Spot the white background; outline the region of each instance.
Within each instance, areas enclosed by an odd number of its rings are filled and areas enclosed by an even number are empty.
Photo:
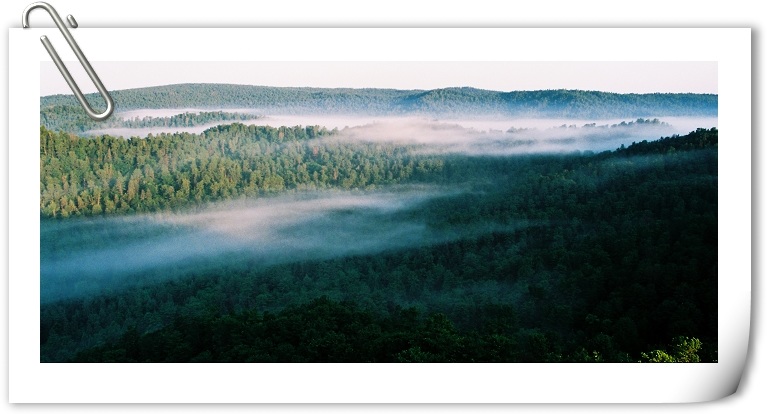
[[[754,112],[753,137],[759,137],[760,127],[757,121],[764,113],[758,102],[763,88],[757,76],[760,65],[760,22],[752,2],[663,2],[647,1],[620,7],[613,2],[545,2],[525,3],[524,8],[505,6],[501,3],[476,1],[457,3],[453,8],[449,2],[421,3],[389,1],[384,3],[354,2],[295,2],[283,1],[278,4],[249,2],[218,1],[211,5],[190,7],[188,2],[159,2],[137,1],[115,6],[106,2],[86,1],[74,3],[61,1],[53,4],[62,15],[73,13],[83,27],[180,27],[201,26],[214,27],[315,26],[492,26],[515,27],[564,26],[701,27],[753,27],[754,54],[753,58]],[[758,301],[754,300],[752,309],[755,323],[752,327],[751,355],[739,392],[733,396],[714,403],[679,406],[647,407],[621,407],[630,410],[647,410],[752,411],[757,403],[765,403],[761,389],[765,388],[763,363],[755,344],[761,344],[762,313]],[[27,2],[5,1],[2,16],[6,28],[20,27],[20,15]],[[468,410],[468,407],[395,407],[399,410],[428,411]],[[554,411],[569,409],[589,411],[607,409],[612,411],[615,407],[579,407],[545,406],[543,410]],[[102,411],[104,407],[86,406],[67,406],[72,411]],[[2,174],[7,174],[7,142],[2,145]],[[7,126],[8,103],[3,101],[0,112]],[[25,406],[28,411],[48,411],[50,406]],[[754,183],[759,183],[761,171],[755,158]],[[752,286],[758,299],[762,285],[755,277]],[[754,255],[754,275],[759,274],[758,249]],[[3,197],[7,192],[7,175],[1,178]],[[755,141],[752,148],[756,157],[763,148]],[[158,407],[140,406],[132,409],[159,411]],[[191,407],[166,407],[187,412]],[[4,335],[7,331],[6,318],[2,317]],[[756,230],[762,224],[757,218],[753,223]],[[3,232],[7,235],[7,221],[3,221]],[[3,84],[4,96],[8,96],[7,84]],[[742,234],[741,239],[749,239],[751,234]],[[2,215],[7,220],[4,201]],[[523,407],[535,412],[541,408]],[[0,251],[7,255],[7,249],[4,245]],[[743,148],[743,154],[747,156],[749,148]],[[132,407],[112,407],[116,409],[128,409]],[[491,411],[499,407],[483,407]],[[338,411],[337,406],[326,410]],[[3,353],[8,352],[3,342]],[[348,407],[357,411],[361,407]],[[609,52],[607,58],[615,58]],[[748,205],[743,210],[748,214]],[[302,410],[294,406],[292,410]]]

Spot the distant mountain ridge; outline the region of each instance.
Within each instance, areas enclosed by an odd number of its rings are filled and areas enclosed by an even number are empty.
[[[514,117],[626,118],[665,116],[718,116],[718,94],[670,93],[628,94],[578,90],[496,91],[462,87],[423,90],[280,87],[221,84],[177,84],[161,86],[111,91],[117,112],[138,109],[183,108],[218,109],[252,108],[271,113],[324,113],[378,115],[402,115],[411,114],[476,116],[483,115],[498,115]],[[41,96],[41,109],[79,105],[72,95]],[[101,98],[97,93],[86,96],[94,107],[104,106]]]

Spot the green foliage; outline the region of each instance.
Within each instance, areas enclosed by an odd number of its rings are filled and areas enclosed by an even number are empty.
[[[55,218],[172,210],[202,204],[206,202],[258,196],[288,190],[307,190],[333,188],[350,189],[367,189],[380,185],[419,180],[443,169],[444,161],[434,156],[415,155],[406,149],[392,144],[367,144],[325,140],[333,132],[316,126],[291,127],[246,126],[242,124],[216,126],[200,134],[161,134],[143,139],[133,138],[127,140],[108,136],[82,138],[62,132],[55,133],[42,126],[40,132],[41,191],[40,206],[41,217]]]
[[[643,362],[670,363],[677,362],[674,357],[670,356],[665,352],[661,350],[654,350],[647,353],[642,353],[641,355]]]
[[[676,356],[676,362],[700,362],[700,357],[696,354],[701,350],[702,344],[698,338],[676,337],[674,340],[672,347]]]
[[[41,215],[70,218],[94,206],[112,207],[92,201],[130,192],[125,205],[137,212],[131,200],[158,200],[141,212],[167,208],[147,182],[155,182],[164,176],[163,159],[167,157],[167,174],[174,193],[192,194],[199,177],[234,159],[241,165],[266,165],[262,177],[269,173],[283,178],[281,190],[277,181],[269,192],[303,188],[287,177],[303,163],[317,163],[318,188],[343,188],[343,179],[351,180],[350,171],[370,171],[363,165],[380,166],[381,181],[352,181],[359,188],[373,184],[419,181],[459,185],[466,190],[430,200],[408,213],[429,228],[466,230],[467,237],[411,249],[261,267],[246,257],[229,257],[186,271],[166,268],[135,272],[136,286],[41,305],[41,361],[182,361],[434,361],[545,362],[715,361],[718,336],[717,283],[717,130],[711,129],[606,153],[499,157],[429,156],[411,154],[407,147],[318,145],[306,136],[333,137],[323,130],[234,126],[211,129],[199,137],[189,134],[165,135],[144,140],[84,139],[41,129],[41,192],[76,187],[81,198],[41,198]],[[202,190],[199,201],[226,199],[227,195]],[[227,173],[206,181],[209,186],[227,183]],[[194,205],[196,198],[187,196],[181,205]],[[657,347],[675,337],[668,348]],[[109,177],[108,186],[94,185]],[[118,211],[124,200],[118,197],[115,207]],[[419,162],[429,167],[418,173]]]
[[[259,117],[254,114],[248,114],[225,112],[220,111],[210,112],[203,111],[198,113],[193,113],[187,112],[167,117],[152,117],[146,116],[140,119],[136,117],[132,119],[125,119],[119,125],[120,127],[131,128],[166,127],[191,127],[199,125],[207,125],[215,122],[222,123],[230,123],[236,121],[242,121],[256,119]]]
[[[116,91],[112,92],[117,112],[140,108],[196,108],[204,101],[207,108],[254,108],[275,113],[340,113],[397,115],[418,113],[436,115],[480,115],[497,114],[520,117],[552,117],[582,119],[604,119],[643,116],[717,116],[718,95],[706,94],[657,93],[647,94],[623,94],[577,90],[551,90],[503,92],[468,88],[451,88],[427,90],[294,88],[216,84],[180,84]],[[41,98],[41,108],[47,111],[60,106],[79,106],[72,95],[55,95]],[[87,98],[95,108],[104,103],[97,94],[88,94]]]
[[[259,118],[254,114],[248,114],[218,111],[193,113],[187,112],[167,117],[149,117],[126,119],[115,115],[103,121],[93,121],[84,113],[78,105],[54,105],[41,107],[40,116],[40,124],[50,130],[55,131],[63,131],[75,134],[97,129],[116,128],[182,127],[190,127],[215,123],[232,122],[249,120]]]
[[[677,136],[661,138],[655,141],[643,141],[638,143],[634,142],[629,148],[618,148],[617,153],[624,155],[635,155],[662,154],[677,151],[688,151],[698,149],[707,148],[718,145],[718,132],[715,127],[709,130],[702,128],[698,129],[684,136]]]
[[[641,353],[641,360],[644,362],[679,362],[684,363],[697,362],[701,362],[700,357],[698,354],[702,347],[702,342],[696,338],[689,338],[685,336],[679,336],[674,338],[671,348],[671,355],[663,350],[653,350],[648,353]]]
[[[95,348],[78,354],[72,362],[435,362],[449,360],[457,353],[465,357],[481,348],[471,348],[479,338],[462,336],[452,331],[450,324],[441,314],[435,314],[426,319],[418,318],[414,320],[406,310],[383,319],[348,302],[336,302],[323,297],[300,306],[287,308],[275,314],[250,311],[237,314],[200,319],[180,317],[171,325],[156,332],[140,336],[131,328],[113,345]]]
[[[359,308],[352,302],[339,302],[322,297],[303,305],[287,308],[275,314],[252,311],[227,315],[199,318],[179,317],[170,325],[158,331],[141,335],[132,326],[114,343],[80,352],[70,361],[75,362],[353,362],[602,362],[610,361],[631,362],[627,359],[606,359],[599,350],[589,355],[583,350],[566,359],[556,352],[548,337],[536,330],[509,335],[481,333],[477,331],[464,333],[458,332],[443,314],[435,313],[426,318],[413,317],[413,309],[401,309],[385,318]],[[695,338],[677,337],[674,357],[659,349],[641,355],[643,362],[700,362],[696,354],[702,343]]]

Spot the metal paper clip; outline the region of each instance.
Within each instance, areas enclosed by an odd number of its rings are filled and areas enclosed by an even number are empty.
[[[111,115],[114,109],[114,104],[113,100],[63,22],[59,15],[53,7],[47,3],[43,2],[36,2],[27,6],[22,15],[22,24],[24,29],[30,27],[28,22],[30,12],[36,8],[43,8],[48,12],[70,46],[92,81],[107,104],[106,110],[100,114],[95,112],[88,102],[49,40],[46,36],[41,36],[41,41],[78,100],[90,118],[97,121],[105,120]],[[68,15],[67,20],[72,28],[77,28],[77,23],[72,15]]]

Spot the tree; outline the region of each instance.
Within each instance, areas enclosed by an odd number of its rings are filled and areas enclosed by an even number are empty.
[[[648,353],[641,353],[641,360],[644,362],[674,362],[683,363],[700,362],[700,358],[697,354],[702,347],[701,341],[695,337],[690,338],[683,336],[674,337],[671,347],[671,355],[663,350],[653,350]]]

